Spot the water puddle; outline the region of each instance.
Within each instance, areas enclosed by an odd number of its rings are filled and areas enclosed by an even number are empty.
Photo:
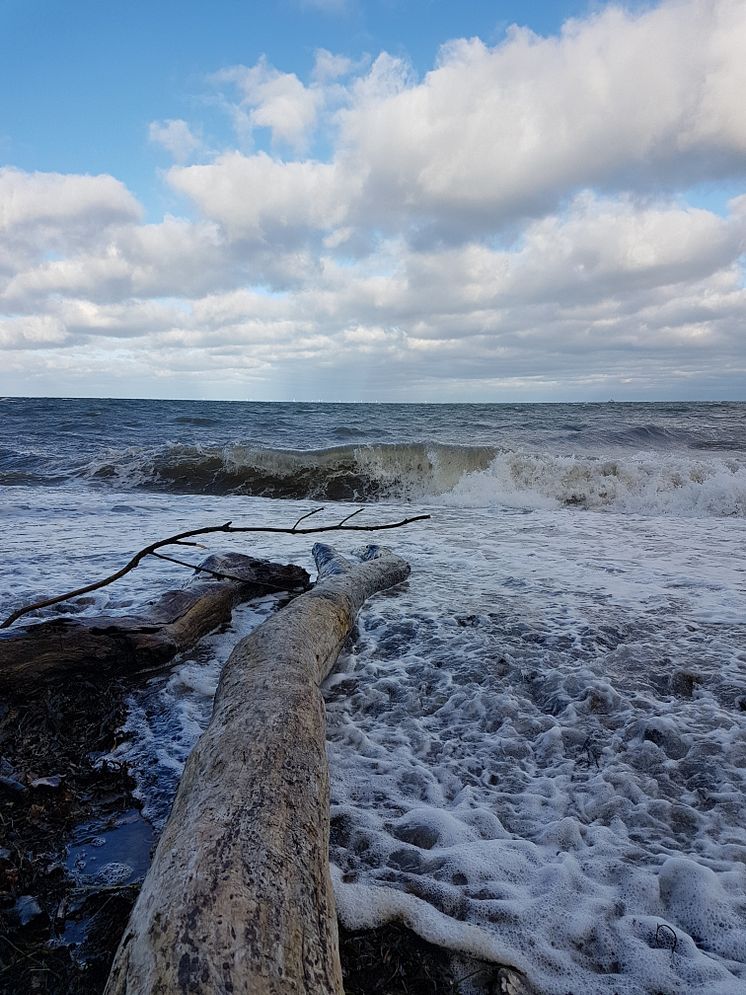
[[[66,867],[77,886],[59,943],[65,946],[81,947],[87,941],[94,920],[101,910],[108,894],[115,897],[130,886],[139,884],[146,874],[155,837],[153,828],[137,809],[132,808],[103,820],[99,818],[82,824],[76,828],[67,850]]]

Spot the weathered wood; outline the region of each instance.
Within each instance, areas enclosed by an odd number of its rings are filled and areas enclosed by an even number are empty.
[[[236,553],[206,558],[199,566],[203,570],[229,574],[230,578],[218,579],[200,571],[185,588],[167,592],[137,614],[126,616],[68,616],[0,632],[0,688],[36,683],[68,671],[85,671],[99,675],[115,671],[119,677],[146,671],[163,664],[229,619],[236,604],[275,590],[305,590],[309,583],[309,575],[301,567],[273,563]]]
[[[397,584],[409,575],[408,563],[386,550],[370,546],[360,562],[350,563],[325,546],[317,545],[314,550],[320,582],[240,642],[231,653],[218,687],[211,722],[187,762],[171,813],[112,967],[105,995],[164,993],[264,995],[340,995],[342,988],[335,907],[329,872],[329,789],[321,683],[331,670],[365,600],[375,592]]]

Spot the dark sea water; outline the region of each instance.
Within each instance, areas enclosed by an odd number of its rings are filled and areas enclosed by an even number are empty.
[[[338,521],[360,503],[359,523],[392,521],[414,513],[430,513],[430,520],[386,534],[386,541],[412,563],[412,578],[397,592],[373,598],[361,613],[357,635],[325,688],[332,792],[332,870],[339,913],[351,928],[399,917],[432,942],[519,968],[537,991],[550,995],[746,993],[746,404],[352,405],[5,399],[0,402],[0,603],[11,607],[105,576],[149,541],[189,528],[221,523],[289,525],[321,503],[319,525]],[[272,598],[238,610],[231,628],[208,639],[132,700],[119,756],[136,775],[145,815],[161,828],[186,756],[208,720],[219,672],[233,644],[272,610]],[[74,610],[121,612],[187,577],[176,565],[151,560]],[[296,561],[312,570],[310,536],[247,536],[210,545]],[[349,555],[367,538],[339,534],[334,545]],[[676,951],[659,942],[661,924],[676,932]]]

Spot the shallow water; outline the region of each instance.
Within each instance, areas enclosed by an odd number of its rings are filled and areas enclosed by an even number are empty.
[[[479,425],[465,438],[466,413],[429,425],[441,450],[399,436],[392,474],[389,449],[363,450],[354,472],[367,462],[368,480],[388,481],[364,517],[380,521],[426,510],[433,519],[386,536],[413,565],[412,577],[402,589],[375,597],[362,612],[356,637],[325,687],[332,789],[332,866],[339,911],[348,926],[368,926],[396,914],[432,941],[518,967],[546,993],[746,991],[746,571],[746,492],[743,450],[716,448],[742,437],[744,406],[638,406],[633,417],[609,419],[605,406],[533,406],[479,412]],[[3,542],[8,568],[0,579],[3,603],[18,602],[107,572],[151,538],[217,521],[291,523],[314,502],[222,493],[180,493],[169,482],[74,473],[52,486],[15,485],[4,489]],[[269,598],[237,612],[232,627],[214,635],[133,700],[120,754],[136,771],[147,817],[162,826],[185,758],[207,720],[221,666],[239,635],[257,625],[273,605]],[[154,561],[97,595],[87,610],[123,611],[155,588],[183,581],[183,570]],[[296,561],[310,569],[310,537],[257,537],[221,542],[219,546]],[[381,422],[363,406],[342,421],[325,411],[326,422],[376,432]],[[204,445],[246,444],[220,425],[220,411]],[[212,418],[205,405],[181,406],[177,418]],[[506,423],[522,445],[506,449],[494,426]],[[647,449],[623,448],[620,439],[644,429]],[[571,432],[584,434],[586,448],[548,443]],[[340,520],[351,506],[327,501],[326,521]],[[348,553],[366,537],[339,536],[338,547]],[[403,447],[424,461],[402,471]],[[287,409],[282,417],[297,428],[302,413]],[[388,421],[391,434],[404,416],[398,409]],[[330,442],[316,425],[313,447]]]

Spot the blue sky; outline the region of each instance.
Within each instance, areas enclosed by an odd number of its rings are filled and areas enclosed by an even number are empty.
[[[746,132],[739,94],[746,90],[746,9],[738,0],[667,0],[657,3],[466,3],[424,0],[284,0],[273,4],[166,2],[119,5],[90,1],[0,0],[2,108],[0,112],[0,340],[6,355],[2,392],[176,396],[500,400],[745,396],[743,254],[746,235]]]
[[[13,99],[3,101],[0,131],[3,162],[30,170],[114,173],[147,202],[153,197],[153,170],[163,160],[148,142],[148,125],[153,119],[181,117],[201,120],[213,135],[224,138],[228,123],[205,95],[204,77],[229,64],[253,64],[263,55],[283,70],[305,76],[313,66],[315,51],[321,47],[356,59],[383,51],[405,55],[421,74],[432,66],[442,43],[452,38],[476,35],[494,45],[511,22],[526,24],[539,33],[554,33],[568,17],[584,13],[591,6],[584,2],[491,3],[477,0],[462,4],[447,0],[376,0],[369,2],[314,4],[293,0],[259,3],[248,0],[221,0],[216,4],[185,0],[133,1],[124,5],[98,0],[0,0],[3,57],[0,61],[0,89]]]

